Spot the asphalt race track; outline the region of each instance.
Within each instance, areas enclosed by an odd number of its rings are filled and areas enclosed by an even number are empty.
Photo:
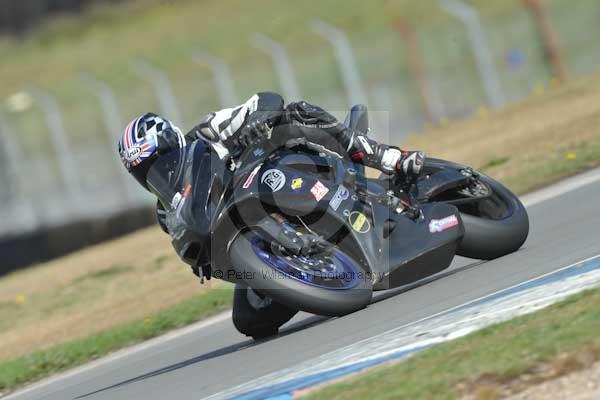
[[[600,254],[600,170],[594,170],[525,197],[531,221],[531,232],[524,248],[517,253],[489,262],[459,259],[437,279],[420,286],[396,290],[391,293],[378,293],[373,304],[366,309],[342,318],[329,319],[303,314],[286,325],[278,337],[261,343],[254,343],[237,333],[226,315],[169,336],[158,339],[32,386],[6,398],[15,399],[51,399],[62,400],[80,398],[88,400],[107,399],[201,399],[280,370],[389,330],[423,318],[593,256]]]

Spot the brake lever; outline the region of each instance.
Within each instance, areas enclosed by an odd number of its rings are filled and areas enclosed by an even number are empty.
[[[418,177],[402,177],[396,176],[394,182],[396,187],[402,187],[402,192],[408,197],[408,202],[401,200],[400,203],[402,205],[402,209],[401,213],[404,214],[412,220],[416,220],[422,217],[422,212],[418,204],[419,204],[417,200],[418,196],[418,187],[417,183]]]

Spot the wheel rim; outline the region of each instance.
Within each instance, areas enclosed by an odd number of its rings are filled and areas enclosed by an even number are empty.
[[[484,219],[493,220],[502,220],[510,217],[514,212],[514,206],[511,200],[498,191],[480,175],[476,177],[473,177],[471,183],[467,186],[457,190],[446,192],[436,197],[435,201],[439,201],[454,205],[458,208],[461,213]]]
[[[474,197],[473,203],[467,203],[458,206],[459,212],[490,220],[502,220],[511,216],[514,211],[511,202],[499,193],[488,183],[478,177],[473,182],[468,188],[462,189],[459,193],[466,195],[470,195]]]
[[[353,262],[341,252],[337,250],[331,255],[318,254],[310,257],[298,256],[287,254],[279,246],[273,245],[256,235],[252,240],[252,247],[255,253],[266,265],[290,278],[312,286],[337,290],[353,289],[365,278],[363,273],[357,269]],[[282,279],[274,275],[273,279]]]

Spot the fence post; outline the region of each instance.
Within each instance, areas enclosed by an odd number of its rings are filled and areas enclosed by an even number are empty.
[[[394,23],[402,38],[406,49],[408,61],[408,66],[412,76],[417,85],[421,100],[423,110],[427,120],[433,123],[438,123],[442,116],[442,110],[443,108],[438,96],[434,94],[434,90],[432,82],[429,78],[423,55],[420,51],[415,33],[411,25],[403,18],[397,17]]]
[[[98,80],[90,74],[81,74],[81,80],[85,85],[97,99],[100,105],[103,115],[103,119],[106,135],[108,140],[111,157],[115,165],[118,169],[122,185],[125,191],[128,202],[134,204],[140,199],[139,192],[134,189],[133,181],[125,169],[121,167],[121,163],[117,148],[117,142],[121,133],[124,129],[123,121],[116,97],[113,90],[105,83]]]
[[[285,98],[287,102],[300,100],[300,92],[288,54],[284,46],[261,33],[255,33],[254,46],[260,50],[268,54],[272,60]]]
[[[505,96],[502,89],[499,76],[494,64],[493,58],[488,44],[485,35],[478,12],[472,7],[459,0],[438,0],[439,5],[447,12],[461,21],[467,29],[468,34],[471,46],[489,103],[493,107],[501,106],[505,101]]]
[[[168,77],[163,71],[152,65],[148,62],[144,60],[138,60],[133,62],[131,66],[133,71],[152,85],[155,91],[156,96],[162,111],[167,118],[177,121],[176,124],[184,126],[177,100]]]
[[[340,30],[320,20],[316,19],[310,22],[311,29],[331,43],[334,48],[336,57],[347,93],[347,99],[350,107],[355,104],[360,103],[365,104],[369,102],[361,80],[350,42],[346,35]]]
[[[18,220],[25,229],[31,229],[37,226],[35,209],[30,198],[25,195],[23,188],[23,182],[27,180],[27,177],[21,175],[21,167],[26,161],[17,142],[11,135],[15,132],[1,113],[0,115],[0,141],[6,157],[7,165],[7,174],[14,192],[10,200],[10,206],[11,212],[18,216]]]
[[[390,144],[397,144],[399,141],[399,131],[394,127],[393,133],[395,137],[392,138],[391,123],[397,116],[392,114],[391,108],[392,102],[392,97],[388,86],[382,84],[378,84],[369,88],[370,90],[369,94],[371,99],[371,104],[372,108],[369,112],[369,123],[370,129],[369,134],[373,139]]]
[[[233,76],[227,64],[221,59],[202,51],[196,51],[193,56],[193,61],[199,65],[203,65],[209,68],[213,76],[213,81],[218,93],[220,103],[223,108],[228,108],[239,103],[239,98],[235,90],[233,83]]]
[[[539,0],[522,0],[523,5],[528,9],[532,16],[542,41],[545,58],[549,63],[553,76],[560,81],[565,81],[568,77],[568,73],[564,63],[564,59],[559,37],[558,33],[552,24],[547,13],[546,6]]]
[[[57,156],[60,169],[70,201],[79,212],[84,211],[84,206],[79,174],[79,170],[70,141],[69,137],[65,129],[62,116],[58,102],[54,97],[47,93],[38,89],[32,88],[28,90],[39,104],[44,114],[45,119],[54,149]]]

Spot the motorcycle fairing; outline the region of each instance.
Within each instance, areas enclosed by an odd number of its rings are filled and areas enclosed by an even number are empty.
[[[228,215],[234,217],[235,223],[229,225],[228,229],[242,229],[274,211],[302,218],[313,231],[338,244],[340,248],[372,273],[372,279],[380,289],[402,285],[446,268],[452,260],[457,245],[464,233],[458,210],[453,206],[440,203],[425,204],[421,206],[422,216],[415,220],[391,210],[389,206],[381,201],[385,194],[385,189],[376,182],[360,177],[356,188],[348,188],[348,197],[342,200],[336,211],[329,205],[343,181],[345,172],[352,164],[317,156],[286,153],[267,159],[260,167],[249,187],[245,189],[240,183],[247,179],[247,175],[257,164],[248,166],[245,174],[236,178],[238,183],[233,189],[231,198],[227,201],[220,213],[222,217]],[[275,191],[261,179],[268,170],[279,170],[285,177],[285,183]],[[432,220],[445,218],[455,215],[458,223],[455,227],[439,232],[430,232],[429,226]],[[319,201],[310,190],[318,181],[329,190]],[[351,216],[356,216],[369,225],[369,229],[362,228],[357,230],[352,227]],[[294,189],[291,184],[294,179],[302,179],[301,187]],[[220,225],[218,217],[214,223]],[[231,238],[236,235],[229,232]]]

